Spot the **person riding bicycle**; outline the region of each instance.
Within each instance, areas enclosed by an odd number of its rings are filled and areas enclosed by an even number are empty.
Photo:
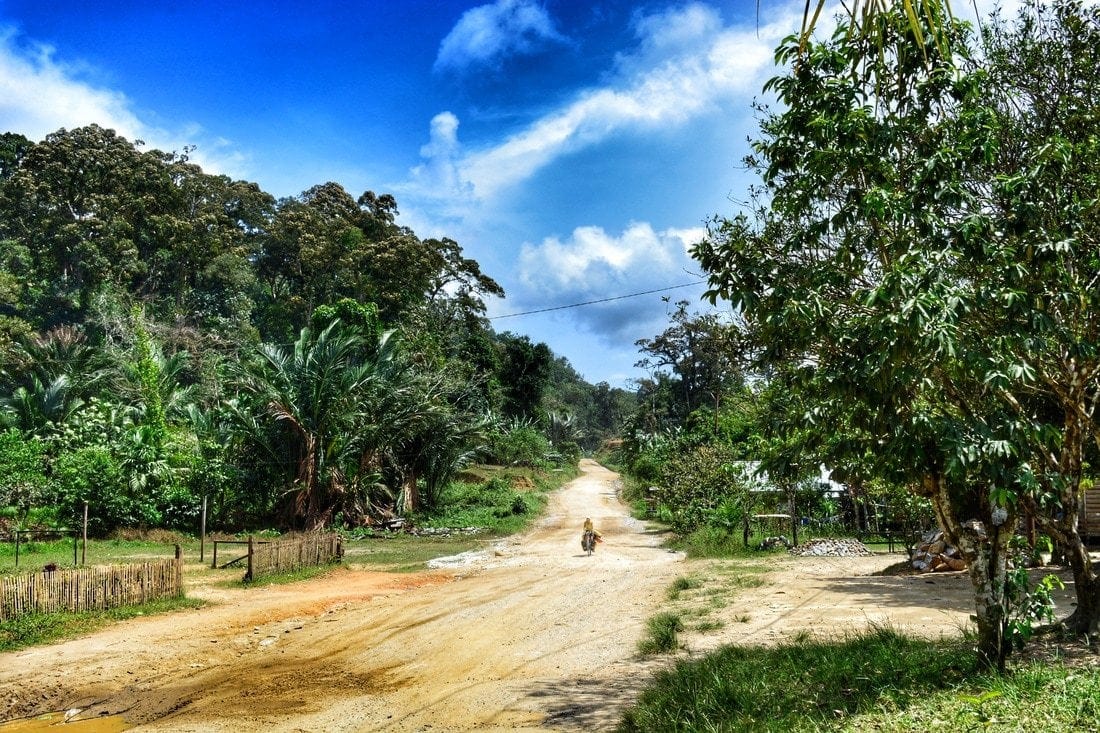
[[[602,534],[595,528],[591,518],[586,518],[583,526],[582,537],[582,547],[590,553],[597,542],[602,542]],[[589,546],[588,536],[592,536],[591,548]]]

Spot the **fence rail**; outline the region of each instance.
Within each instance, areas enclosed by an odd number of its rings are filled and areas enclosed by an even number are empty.
[[[74,612],[107,609],[122,606],[139,604],[163,598],[183,596],[181,552],[177,545],[174,559],[110,566],[97,566],[69,569],[60,569],[0,577],[0,620],[7,620],[33,613]]]
[[[255,542],[249,537],[248,564],[245,580],[254,580],[261,576],[294,571],[307,567],[319,566],[339,561],[343,554],[342,540],[338,534],[303,534],[264,543]]]

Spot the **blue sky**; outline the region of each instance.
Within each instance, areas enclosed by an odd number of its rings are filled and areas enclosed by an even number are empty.
[[[255,181],[274,196],[294,195],[324,181],[337,181],[355,196],[367,189],[396,195],[403,222],[421,236],[450,236],[507,290],[507,298],[488,303],[494,326],[546,342],[591,381],[626,387],[638,375],[636,339],[653,337],[666,327],[673,302],[686,298],[706,312],[699,285],[520,317],[510,315],[699,282],[701,274],[686,252],[714,214],[732,214],[750,182],[740,164],[756,125],[750,104],[773,73],[772,49],[800,23],[801,5],[767,0],[758,14],[755,0],[689,2],[597,0],[286,2],[213,2],[0,0],[0,128],[39,140],[52,131],[95,122],[164,150],[196,146],[192,157],[207,170]]]

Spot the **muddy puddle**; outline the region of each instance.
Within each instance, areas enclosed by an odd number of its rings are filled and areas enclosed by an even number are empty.
[[[63,711],[41,715],[31,718],[20,719],[7,722],[0,722],[0,733],[51,733],[63,730],[67,733],[118,733],[132,727],[121,716],[102,716],[84,720]]]

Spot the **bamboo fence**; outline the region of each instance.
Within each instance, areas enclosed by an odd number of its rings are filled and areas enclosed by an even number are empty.
[[[261,576],[295,571],[307,567],[319,566],[339,561],[343,554],[342,540],[339,535],[331,533],[314,533],[294,536],[260,544],[249,538],[248,568],[244,580],[254,580]]]
[[[33,613],[78,612],[141,604],[163,598],[183,596],[181,553],[177,545],[175,558],[124,565],[98,566],[35,572],[0,577],[0,620],[8,620]]]

